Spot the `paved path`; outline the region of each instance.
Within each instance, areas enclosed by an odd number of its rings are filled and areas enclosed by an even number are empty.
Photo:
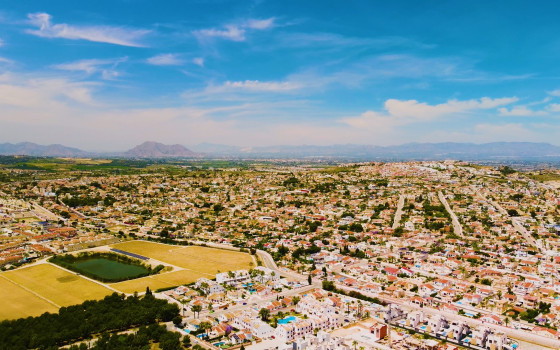
[[[62,220],[63,220],[63,218],[53,213],[47,209],[35,202],[31,202],[36,213],[43,216],[47,219],[55,221]]]
[[[460,237],[463,237],[463,228],[456,215],[451,208],[445,197],[441,191],[439,191],[438,194],[439,198],[441,202],[444,206],[451,217],[454,230],[454,233]]]
[[[393,223],[392,228],[395,229],[400,226],[400,223],[403,212],[403,208],[405,200],[405,195],[401,193],[399,199],[397,209],[395,214]]]

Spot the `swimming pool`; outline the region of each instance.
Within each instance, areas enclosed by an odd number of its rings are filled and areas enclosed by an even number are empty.
[[[285,319],[278,320],[278,324],[287,324],[291,322],[294,322],[296,319],[297,318],[293,316],[289,316],[287,317],[283,318]]]

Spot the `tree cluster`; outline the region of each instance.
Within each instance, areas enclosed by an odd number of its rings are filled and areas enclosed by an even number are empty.
[[[157,299],[150,293],[142,298],[131,296],[127,297],[115,293],[98,301],[87,301],[81,304],[67,307],[62,307],[57,314],[47,313],[37,317],[31,317],[14,320],[5,320],[0,323],[0,349],[12,350],[25,349],[46,349],[50,347],[63,345],[86,339],[94,334],[112,331],[121,331],[137,326],[149,325],[161,321],[165,322],[170,321],[180,313],[177,305],[168,303],[164,300]]]

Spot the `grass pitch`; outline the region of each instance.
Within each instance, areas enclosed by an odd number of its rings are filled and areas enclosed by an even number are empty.
[[[166,288],[173,287],[184,284],[188,284],[194,282],[199,278],[204,276],[197,272],[186,270],[179,270],[181,271],[170,272],[121,282],[116,283],[109,285],[113,288],[123,292],[124,293],[144,292],[148,286],[153,291],[162,288]],[[214,277],[209,275],[205,277]]]
[[[221,249],[195,246],[176,246],[150,242],[142,241],[131,241],[114,245],[113,247],[126,251],[134,253],[200,273],[204,276],[215,275],[218,271],[223,272],[241,269],[249,269],[254,263],[250,254]]]
[[[155,259],[165,263],[186,269],[112,284],[111,287],[126,293],[141,292],[145,291],[147,286],[152,290],[186,284],[196,281],[199,277],[213,278],[219,272],[242,269],[250,269],[254,264],[253,259],[249,254],[239,252],[220,249],[196,246],[176,246],[144,241],[130,241],[113,245],[115,248]]]
[[[59,306],[67,306],[81,303],[86,300],[100,299],[114,292],[98,284],[72,273],[49,264],[41,264],[2,273],[2,276],[17,284],[23,288],[31,291]],[[2,304],[9,304],[8,300],[4,299]],[[20,315],[12,315],[15,317],[20,317]]]
[[[2,306],[0,309],[0,320],[19,318],[20,317],[38,316],[46,312],[56,312],[58,308],[45,300],[4,278],[4,272],[0,276],[0,300],[2,300]]]

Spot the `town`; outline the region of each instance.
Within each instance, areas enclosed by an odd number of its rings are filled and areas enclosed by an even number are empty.
[[[348,349],[352,348],[453,349],[523,349],[525,342],[556,349],[560,343],[560,312],[558,275],[560,270],[560,187],[558,182],[542,181],[540,172],[519,172],[507,167],[490,167],[454,161],[439,162],[363,163],[324,167],[313,165],[254,165],[248,169],[187,170],[179,174],[161,173],[97,176],[68,173],[63,177],[2,182],[0,197],[1,265],[11,273],[26,270],[54,255],[94,251],[120,251],[174,268],[165,258],[151,257],[149,247],[138,250],[134,242],[209,247],[251,253],[254,260],[243,270],[220,265],[221,273],[176,278],[166,284],[145,284],[157,290],[156,296],[178,305],[182,314],[172,328],[209,348],[292,349]],[[125,286],[134,280],[104,286],[128,294],[144,292],[145,277]],[[16,280],[6,274],[3,279]]]

